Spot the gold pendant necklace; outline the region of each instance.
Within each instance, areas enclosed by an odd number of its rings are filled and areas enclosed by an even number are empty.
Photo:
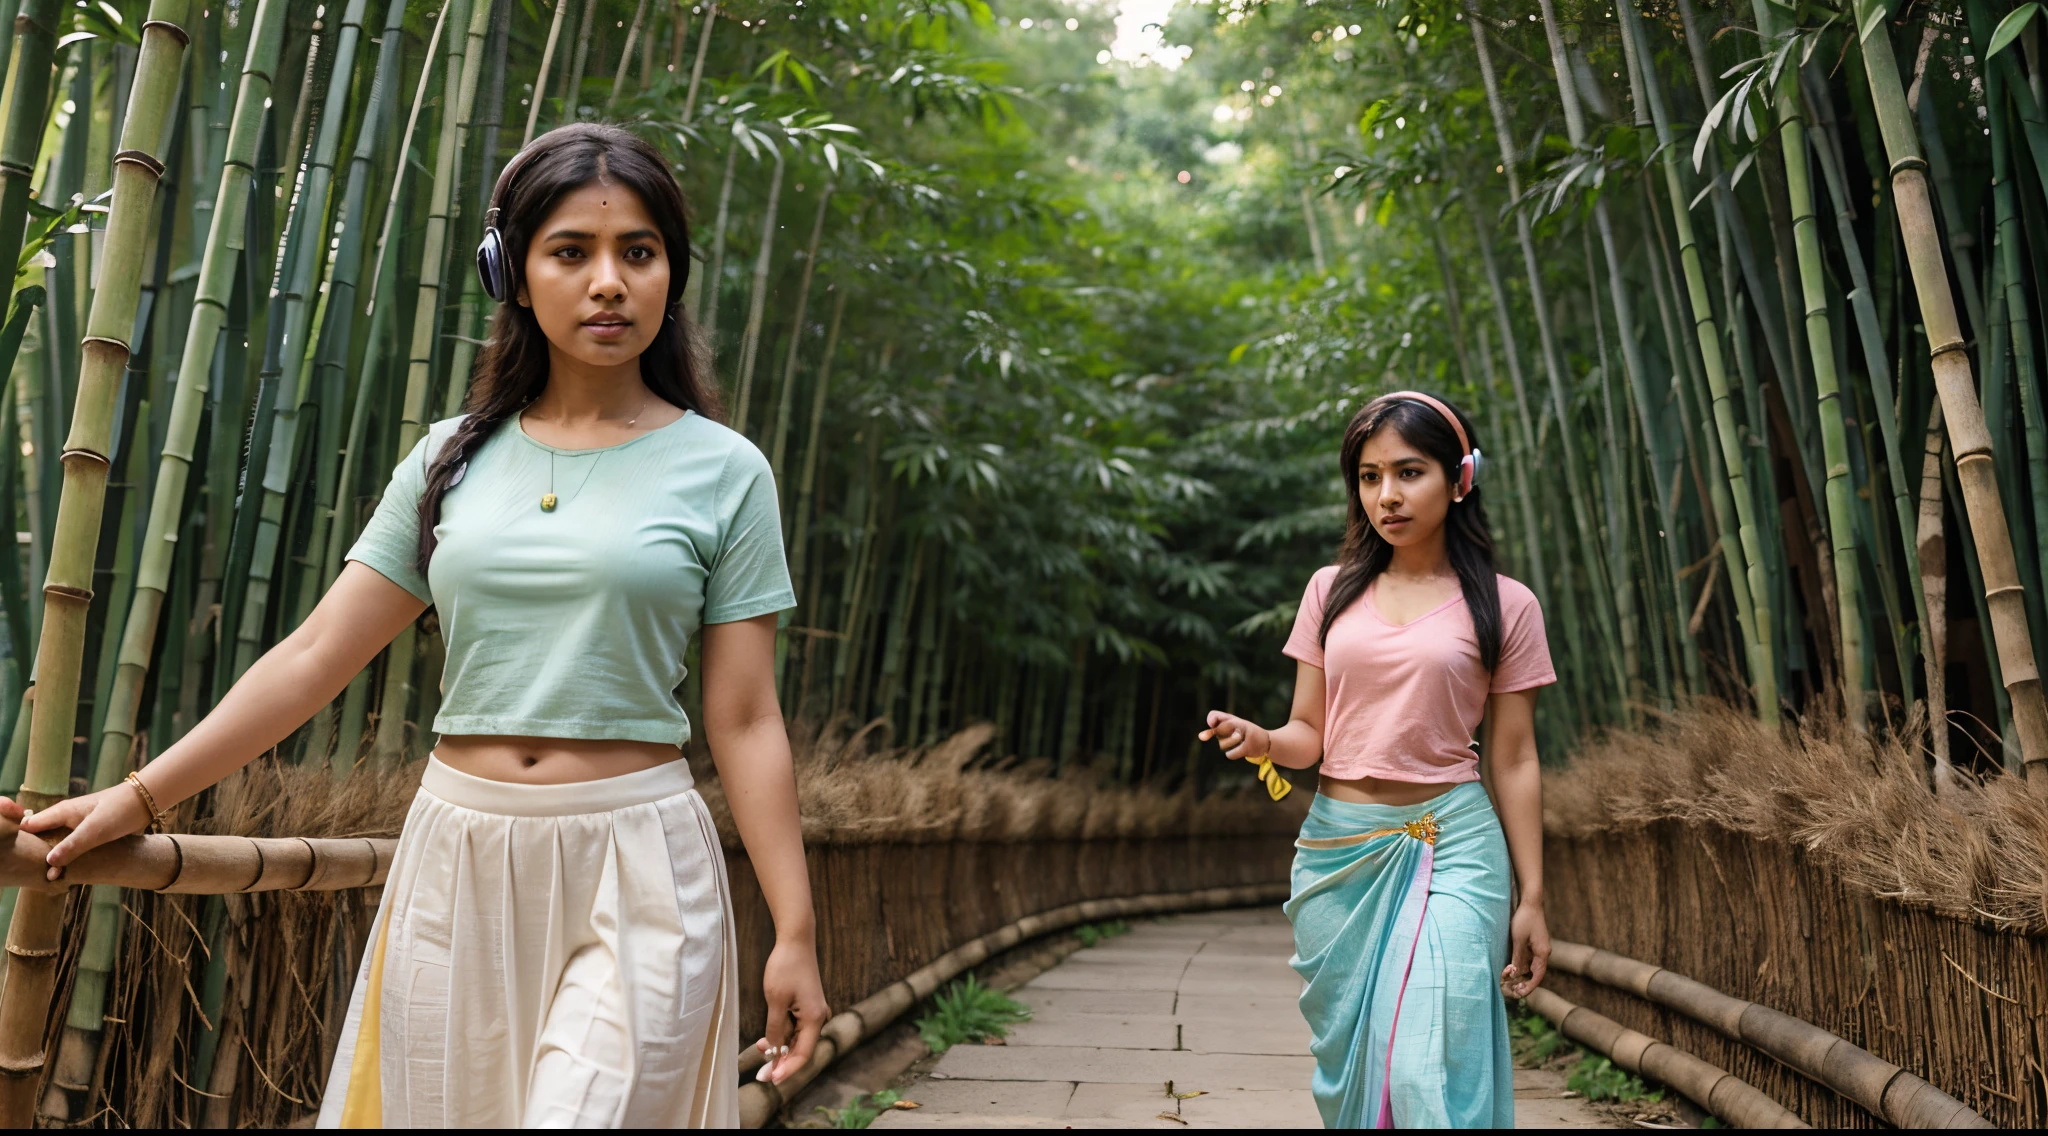
[[[540,498],[540,507],[543,512],[552,513],[558,506],[559,500],[554,490],[555,460],[556,452],[555,447],[547,447],[549,455],[549,472],[548,491]],[[633,417],[627,420],[626,425],[630,428],[636,425],[638,419],[651,404],[652,396],[651,390]],[[604,456],[601,451],[598,455],[598,461]],[[585,483],[590,474],[586,473]]]

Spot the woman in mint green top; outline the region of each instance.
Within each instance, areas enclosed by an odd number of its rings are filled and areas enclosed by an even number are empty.
[[[469,460],[462,482],[443,498],[434,554],[424,575],[415,564],[427,455],[443,447],[464,420],[439,422],[395,470],[378,510],[349,554],[437,609],[447,655],[435,732],[446,735],[519,735],[633,740],[679,747],[692,733],[676,694],[685,676],[684,649],[699,627],[773,614],[796,605],[783,555],[775,490],[768,463],[744,436],[687,410],[672,422],[608,448],[559,449],[533,439],[516,419],[494,431]],[[552,491],[558,499],[553,511],[536,507]]]
[[[769,1009],[760,1078],[779,1081],[805,1066],[826,1017],[789,747],[774,688],[776,614],[793,606],[771,469],[754,446],[725,425],[681,302],[690,258],[683,197],[660,154],[632,134],[609,125],[571,124],[541,137],[507,164],[493,193],[477,269],[498,310],[460,417],[418,429],[337,581],[304,624],[250,668],[208,717],[126,783],[28,817],[27,832],[72,831],[47,854],[53,880],[78,853],[127,834],[271,748],[325,705],[432,605],[447,649],[435,747],[402,830],[321,1105],[320,1125],[351,1127],[729,1127],[738,1125],[738,990],[731,906],[720,840],[679,749],[694,733],[678,699],[689,641],[700,638],[704,737],[777,931],[762,981]]]

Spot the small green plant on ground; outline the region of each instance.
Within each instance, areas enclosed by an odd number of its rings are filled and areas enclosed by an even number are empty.
[[[1581,1060],[1567,1080],[1567,1088],[1590,1101],[1610,1100],[1627,1102],[1638,1101],[1662,1101],[1664,1094],[1662,1089],[1649,1089],[1640,1078],[1617,1067],[1608,1058],[1588,1056]]]
[[[933,997],[933,1009],[916,1021],[919,1034],[934,1054],[942,1053],[959,1043],[1005,1038],[1010,1025],[1029,1020],[1031,1016],[1029,1009],[1000,992],[981,985],[972,974]]]
[[[865,1129],[883,1113],[891,1108],[900,1098],[900,1093],[892,1089],[885,1089],[874,1093],[857,1096],[842,1109],[831,1109],[820,1107],[816,1110],[824,1114],[831,1127],[841,1129]]]
[[[1075,931],[1083,948],[1093,947],[1100,942],[1129,932],[1130,926],[1125,920],[1113,920],[1097,924],[1082,925]]]
[[[1517,1064],[1529,1068],[1541,1066],[1560,1054],[1573,1049],[1573,1045],[1546,1019],[1528,1008],[1526,1003],[1517,1003],[1509,1016],[1511,1051]]]

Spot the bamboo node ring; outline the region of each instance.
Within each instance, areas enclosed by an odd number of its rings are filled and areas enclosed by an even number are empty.
[[[1962,339],[1958,338],[1943,343],[1930,348],[1930,360],[1936,359],[1945,354],[1967,350],[1967,344]]]
[[[1987,603],[2003,595],[2011,593],[2024,593],[2024,586],[2019,583],[2007,586],[1991,589],[1986,592]]]
[[[1908,155],[1900,158],[1891,165],[1890,174],[1895,177],[1904,172],[1915,170],[1924,171],[1928,169],[1928,164],[1924,158],[1918,155]]]
[[[8,161],[0,160],[0,173],[15,176],[33,176],[33,170],[30,166]]]
[[[86,603],[90,603],[94,593],[89,589],[54,583],[46,583],[43,589],[45,595],[73,599]]]
[[[82,345],[101,344],[115,347],[125,354],[131,353],[130,345],[124,340],[110,336],[88,335],[81,339]]]
[[[31,948],[18,946],[10,942],[5,947],[6,953],[15,957],[30,958],[48,958],[55,957],[58,952],[58,948]]]
[[[165,168],[162,162],[145,151],[129,149],[118,152],[113,159],[114,164],[128,163],[138,165],[150,172],[153,177],[161,179]]]
[[[141,26],[141,32],[145,37],[151,28],[155,28],[163,30],[179,41],[180,47],[189,46],[190,40],[189,34],[179,25],[170,21],[154,20],[147,20]]]
[[[65,449],[60,455],[59,461],[66,464],[74,457],[81,458],[98,464],[103,467],[110,467],[110,460],[104,455],[94,450],[82,448]]]

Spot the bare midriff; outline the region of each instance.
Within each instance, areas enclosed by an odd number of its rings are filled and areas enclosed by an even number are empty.
[[[433,755],[454,770],[487,780],[538,785],[569,784],[629,774],[680,759],[681,751],[676,745],[626,740],[591,740],[521,736],[467,735],[441,737]]]
[[[1456,787],[1457,783],[1421,783],[1373,777],[1343,778],[1319,775],[1319,793],[1336,800],[1353,803],[1401,806],[1417,804],[1430,800]]]

